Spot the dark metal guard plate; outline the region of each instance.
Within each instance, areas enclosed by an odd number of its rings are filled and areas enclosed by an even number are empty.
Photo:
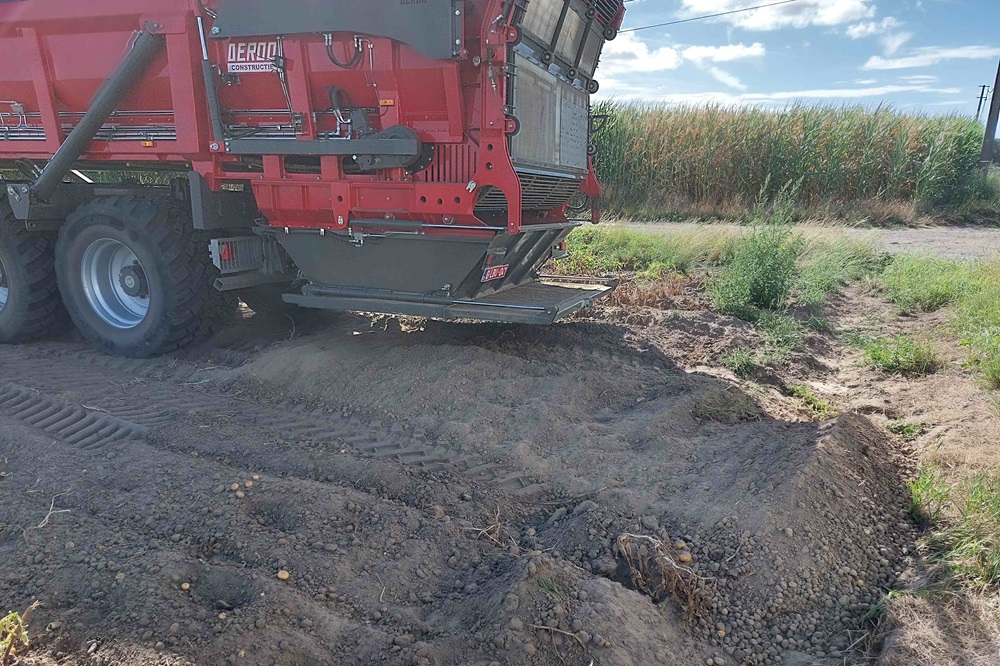
[[[286,302],[313,308],[375,312],[456,320],[465,319],[496,322],[549,325],[591,305],[614,291],[618,284],[617,280],[547,277],[543,280],[512,288],[488,297],[471,301],[432,302],[359,296],[299,295],[290,294],[283,297]]]
[[[212,37],[221,39],[334,32],[346,32],[386,37],[405,43],[431,58],[450,59],[463,48],[462,5],[454,0],[422,0],[418,2],[402,2],[398,0],[282,0],[222,0]]]

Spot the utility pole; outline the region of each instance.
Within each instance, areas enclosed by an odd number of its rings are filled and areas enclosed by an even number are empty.
[[[983,147],[980,161],[980,165],[984,170],[989,168],[992,162],[994,153],[993,153],[998,122],[998,117],[1000,117],[1000,65],[998,65],[997,78],[993,89],[993,93],[988,117],[987,118]]]
[[[981,85],[980,87],[981,91],[978,99],[978,103],[976,116],[976,120],[979,121],[981,118],[981,113],[985,102],[988,97],[990,89],[989,85]]]

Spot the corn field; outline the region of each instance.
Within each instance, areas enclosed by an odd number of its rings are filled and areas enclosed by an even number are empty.
[[[798,205],[808,209],[837,209],[901,203],[921,209],[961,206],[975,196],[981,181],[977,168],[983,127],[971,118],[952,116],[907,115],[888,108],[791,106],[779,111],[746,107],[737,108],[721,106],[675,107],[653,104],[604,102],[594,112],[609,115],[596,140],[600,151],[596,166],[606,189],[605,208],[620,215],[662,216],[694,209],[717,214],[748,209],[760,196],[771,199],[784,189],[791,191]]]

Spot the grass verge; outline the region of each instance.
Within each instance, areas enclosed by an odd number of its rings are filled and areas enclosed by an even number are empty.
[[[610,273],[631,272],[646,278],[672,273],[691,274],[698,266],[709,266],[721,263],[723,254],[732,238],[732,232],[706,226],[695,229],[682,229],[661,235],[604,227],[589,227],[576,230],[568,237],[569,258],[557,263],[558,272],[597,275]]]
[[[799,346],[807,331],[830,332],[830,321],[806,311],[803,323],[788,313],[789,306],[817,307],[834,290],[867,275],[879,272],[886,260],[869,242],[849,238],[839,233],[802,232],[794,226],[795,209],[787,198],[774,203],[759,203],[745,232],[708,226],[680,228],[665,234],[613,228],[589,228],[575,231],[568,239],[570,258],[556,263],[554,273],[625,274],[626,280],[616,296],[625,305],[660,305],[681,291],[677,276],[705,274],[706,290],[719,312],[740,317],[756,325],[764,340],[764,347],[758,351],[735,350],[724,362],[736,375],[747,377],[759,366],[782,361]]]
[[[886,373],[913,376],[920,376],[932,374],[942,366],[942,359],[928,343],[916,341],[906,336],[897,335],[890,338],[865,341],[861,346],[867,364]]]
[[[932,529],[924,541],[930,559],[944,566],[956,581],[981,592],[1000,590],[1000,474],[994,473],[977,475],[954,486],[947,486],[941,471],[925,466],[910,484],[911,498],[910,514],[917,520]]]
[[[926,526],[936,523],[949,503],[950,488],[946,485],[939,470],[931,466],[921,466],[916,477],[909,482],[910,500],[908,508],[909,515],[919,524]]]
[[[934,311],[946,306],[954,306],[953,326],[963,344],[972,351],[972,360],[992,388],[1000,389],[1000,262],[966,262],[912,255],[897,257],[886,269],[881,279],[881,286],[892,301],[904,311]]]

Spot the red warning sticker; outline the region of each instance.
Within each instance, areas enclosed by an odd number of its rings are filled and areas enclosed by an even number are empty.
[[[499,266],[493,266],[485,269],[482,280],[483,283],[504,278],[508,275],[509,265],[501,265]]]

